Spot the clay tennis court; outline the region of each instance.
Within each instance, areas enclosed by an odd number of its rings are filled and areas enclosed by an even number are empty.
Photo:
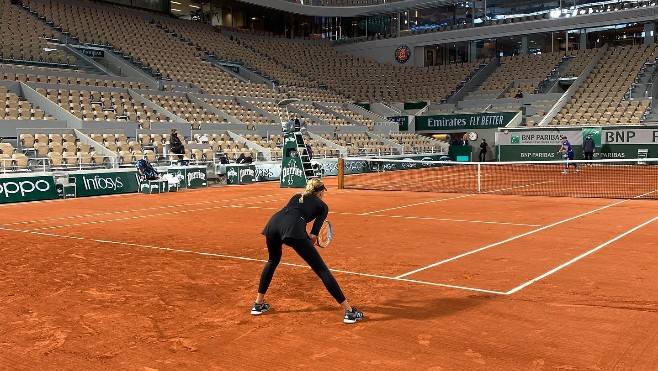
[[[658,202],[650,200],[584,199],[438,193],[338,190],[331,178],[326,199],[335,233],[331,246],[321,252],[351,303],[366,313],[366,319],[354,325],[342,324],[343,313],[317,278],[291,250],[287,249],[266,298],[274,309],[260,316],[249,315],[266,252],[260,231],[270,215],[299,190],[279,188],[274,182],[246,186],[220,187],[156,195],[139,194],[2,205],[0,209],[2,244],[0,369],[21,370],[291,370],[649,370],[658,368],[658,258]]]

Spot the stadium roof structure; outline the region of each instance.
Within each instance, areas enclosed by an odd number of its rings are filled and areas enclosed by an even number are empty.
[[[240,0],[241,2],[279,10],[291,13],[310,16],[333,17],[353,17],[395,13],[414,9],[425,8],[463,3],[463,0],[404,0],[372,5],[346,6],[327,6],[305,5],[295,3],[285,0]]]

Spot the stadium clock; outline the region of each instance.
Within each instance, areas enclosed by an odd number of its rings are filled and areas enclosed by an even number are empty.
[[[475,132],[469,132],[468,135],[468,139],[471,141],[473,141],[477,140],[478,136],[479,135]]]

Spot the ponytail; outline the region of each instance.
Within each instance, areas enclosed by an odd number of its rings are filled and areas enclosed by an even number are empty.
[[[307,181],[305,188],[305,189],[302,193],[299,199],[299,203],[303,203],[303,200],[305,196],[311,195],[315,195],[319,192],[323,190],[326,190],[326,188],[322,181],[318,178],[312,178]]]

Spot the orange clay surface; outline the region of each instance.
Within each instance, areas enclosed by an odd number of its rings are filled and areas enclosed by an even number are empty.
[[[0,369],[6,370],[462,370],[658,370],[658,208],[658,201],[527,197],[515,196],[338,190],[330,178],[326,197],[334,230],[333,243],[321,253],[351,303],[366,313],[366,319],[354,325],[342,324],[343,313],[314,274],[292,250],[287,248],[266,298],[273,310],[258,317],[249,314],[267,252],[260,232],[269,217],[299,189],[280,189],[275,182],[187,191],[157,195],[136,194],[0,205]]]

